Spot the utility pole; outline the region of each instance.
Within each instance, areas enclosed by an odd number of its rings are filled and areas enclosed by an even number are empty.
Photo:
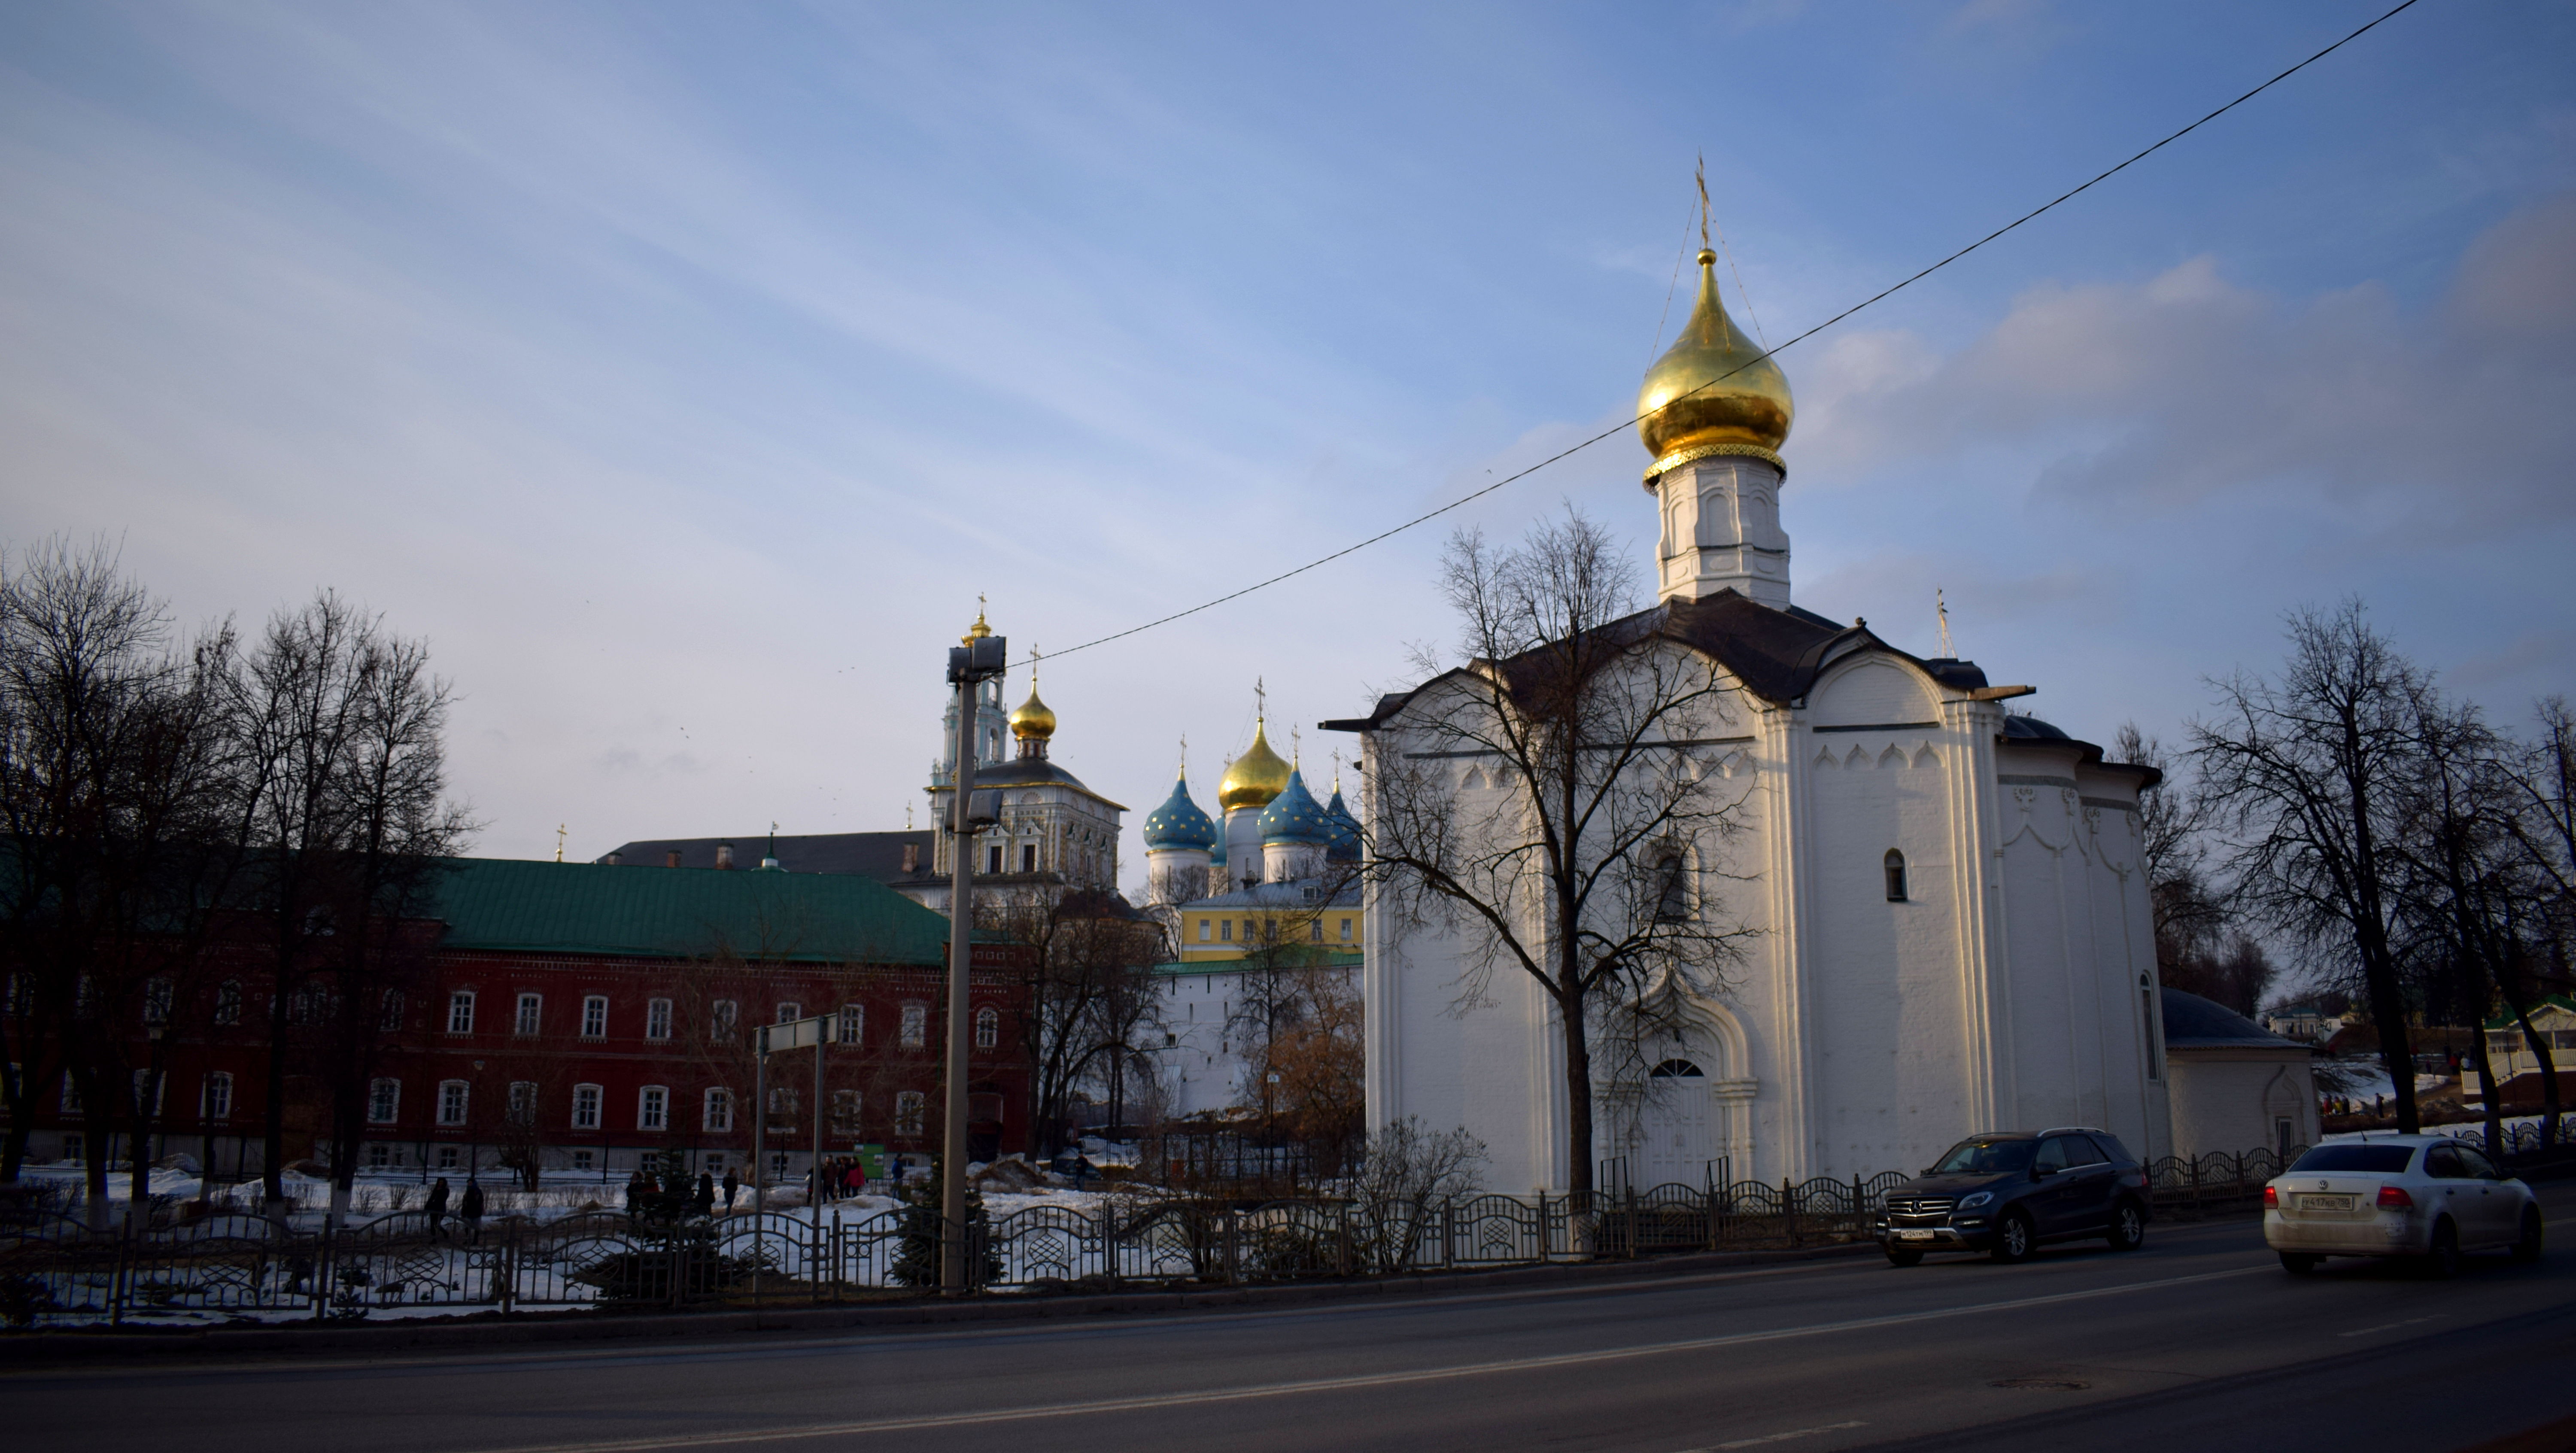
[[[974,631],[949,652],[948,679],[956,689],[957,716],[950,821],[952,848],[951,938],[949,970],[942,1165],[942,1232],[941,1289],[954,1296],[968,1291],[967,1209],[965,1176],[968,1102],[969,998],[973,912],[975,828],[998,819],[998,802],[978,805],[974,788],[978,718],[977,697],[980,684],[1006,674],[1007,639],[990,634],[980,614]]]

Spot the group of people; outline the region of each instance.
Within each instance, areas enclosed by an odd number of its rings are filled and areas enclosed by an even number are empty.
[[[479,1244],[480,1223],[485,1211],[485,1195],[477,1180],[470,1176],[468,1183],[456,1207],[456,1217],[466,1244]],[[448,1178],[441,1176],[435,1180],[424,1207],[433,1239],[446,1239],[445,1221],[449,1210],[451,1194]]]
[[[863,1164],[857,1156],[823,1159],[809,1174],[809,1186],[814,1204],[822,1204],[866,1193],[868,1178]]]

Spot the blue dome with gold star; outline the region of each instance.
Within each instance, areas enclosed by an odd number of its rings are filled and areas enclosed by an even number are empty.
[[[1337,782],[1332,796],[1325,809],[1331,833],[1327,855],[1328,861],[1339,863],[1358,862],[1361,856],[1361,832],[1355,818],[1348,810]]]
[[[1148,850],[1188,849],[1209,850],[1217,846],[1220,840],[1214,823],[1190,797],[1185,771],[1180,776],[1171,795],[1146,818],[1141,836]]]
[[[1330,842],[1332,825],[1322,805],[1317,803],[1303,782],[1302,773],[1292,768],[1286,787],[1262,811],[1258,820],[1263,842],[1267,844],[1275,842],[1322,845]]]

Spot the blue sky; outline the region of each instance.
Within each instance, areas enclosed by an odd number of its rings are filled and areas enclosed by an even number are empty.
[[[1698,153],[1763,332],[1779,341],[1998,225],[2356,26],[2383,5],[1773,4],[1657,7],[924,7],[508,4],[16,6],[0,26],[0,536],[106,535],[186,619],[261,616],[331,584],[428,638],[459,690],[453,769],[495,855],[595,854],[628,837],[900,827],[936,750],[942,653],[985,595],[1014,644],[1062,647],[1152,618],[1352,542],[1626,417],[1689,233]],[[2065,728],[2101,740],[2127,717],[2169,736],[2207,700],[2203,677],[2275,659],[2281,611],[2359,592],[2402,646],[2507,717],[2576,680],[2576,9],[2427,0],[2361,41],[2059,211],[1781,358],[1800,403],[1784,506],[1799,602],[1929,653],[1934,588],[1947,590],[1958,646]],[[1410,644],[1445,639],[1431,527],[1256,596],[1048,667],[1060,762],[1138,810],[1161,799],[1183,733],[1202,797],[1248,733],[1254,679],[1322,761],[1337,743],[1310,728],[1401,682]],[[1570,500],[1651,549],[1642,447],[1622,437],[1488,497],[1457,517],[1507,535]]]

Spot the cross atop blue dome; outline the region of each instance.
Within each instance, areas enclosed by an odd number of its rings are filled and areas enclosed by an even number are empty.
[[[1185,770],[1180,776],[1171,795],[1145,819],[1142,835],[1144,844],[1150,850],[1189,849],[1210,850],[1219,844],[1219,835],[1213,822],[1190,797]]]
[[[1331,838],[1331,824],[1325,810],[1314,798],[1303,782],[1301,771],[1292,770],[1287,786],[1260,814],[1259,825],[1263,843],[1329,844]]]

